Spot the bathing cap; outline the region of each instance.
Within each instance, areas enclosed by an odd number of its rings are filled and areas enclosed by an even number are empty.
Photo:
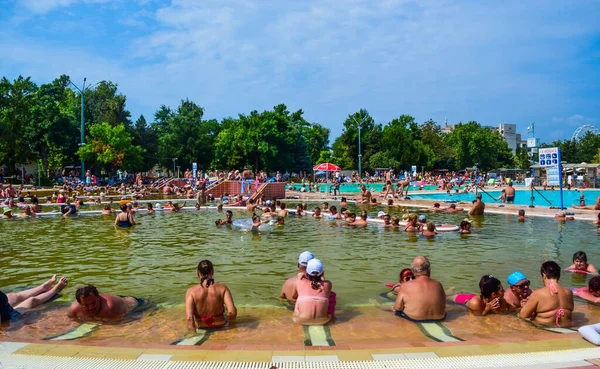
[[[6,213],[12,212],[12,209],[8,207],[4,207],[3,210],[3,214],[8,214]]]
[[[426,216],[424,215],[420,215],[418,218],[419,222],[426,222]]]
[[[314,255],[309,251],[305,251],[301,253],[298,260],[298,264],[299,264],[303,266],[307,266],[307,264],[310,260],[314,259]]]
[[[380,217],[386,216],[385,215],[387,214],[383,211],[379,211],[377,214],[378,219]]]
[[[507,281],[510,286],[512,286],[523,280],[525,280],[527,279],[525,275],[521,272],[519,271],[515,271],[517,272],[514,272],[507,277]]]
[[[323,266],[322,262],[318,259],[313,259],[308,262],[307,267],[307,274],[312,275],[318,276],[323,274]]]

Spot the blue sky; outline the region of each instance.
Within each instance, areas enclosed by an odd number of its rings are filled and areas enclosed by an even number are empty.
[[[286,103],[290,110],[303,109],[308,120],[321,123],[332,130],[332,140],[341,133],[345,116],[364,107],[382,124],[406,112],[421,122],[431,118],[441,123],[474,120],[488,126],[503,122],[516,123],[523,134],[531,121],[536,123],[536,135],[544,141],[568,138],[580,124],[600,125],[600,1],[543,1],[345,0],[258,1],[218,0],[0,0],[0,74],[12,79],[20,75],[30,76],[40,84],[66,73],[79,82],[85,77],[91,82],[106,80],[117,82],[135,119],[143,113],[149,121],[162,103],[174,107],[186,96],[205,108],[205,117],[218,119]]]

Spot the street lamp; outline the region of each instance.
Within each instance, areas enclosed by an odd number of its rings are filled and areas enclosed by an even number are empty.
[[[173,160],[173,177],[175,177],[175,170],[176,162],[178,159],[176,158],[171,159]]]
[[[361,163],[362,159],[361,146],[361,126],[364,122],[368,116],[364,116],[360,123],[352,116],[352,119],[357,123],[358,131],[358,173],[360,178],[362,178]]]
[[[86,80],[84,76],[83,84],[81,89],[74,84],[70,79],[68,81],[72,86],[80,92],[81,96],[81,141],[80,146],[85,146],[84,133],[84,99],[85,91],[91,89],[103,81],[101,81],[91,86],[85,86]],[[81,162],[81,181],[84,182],[85,180],[85,174],[84,161],[82,157]]]

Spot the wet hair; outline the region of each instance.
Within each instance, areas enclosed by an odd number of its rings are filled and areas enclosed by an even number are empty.
[[[588,289],[590,292],[595,291],[599,291],[600,289],[600,276],[594,276],[596,277],[591,278],[588,283]]]
[[[286,208],[286,204],[282,202],[280,205],[280,207],[282,210]]]
[[[518,215],[521,216],[525,216],[525,210],[523,209],[519,209],[518,211]]]
[[[360,217],[365,220],[367,220],[368,216],[368,212],[366,210],[362,210],[360,214]]]
[[[440,204],[438,203],[434,203],[433,207],[435,208],[439,208],[440,206]]]
[[[340,210],[341,213],[343,213],[347,211],[347,208],[346,207],[342,207]]]
[[[147,203],[146,205],[148,209],[152,209],[153,207],[152,203]]]
[[[120,205],[120,207],[121,211],[126,212],[127,212],[128,208],[128,205],[127,204],[124,204]]]
[[[391,220],[392,222],[392,224],[397,225],[399,224],[400,220],[401,219],[397,216],[393,216]]]
[[[449,205],[449,208],[454,209],[456,208],[456,204],[453,203]]]
[[[354,213],[350,213],[346,214],[347,219],[348,218],[352,218],[354,219],[356,218],[356,214]]]
[[[371,201],[372,203],[376,204],[377,203],[377,199],[376,198],[372,198]]]
[[[87,297],[91,295],[98,296],[99,296],[99,293],[96,287],[92,285],[88,284],[88,285],[81,287],[79,287],[76,291],[75,296],[77,301],[81,303],[81,298]]]
[[[232,211],[231,210],[227,210],[226,213],[226,215],[233,215]]]
[[[471,225],[471,223],[467,221],[463,220],[464,221],[461,221],[460,225],[460,229],[464,229]]]
[[[25,198],[23,196],[19,196],[18,198],[18,202],[25,202]]]
[[[105,204],[104,206],[104,210],[111,210],[110,204]]]
[[[402,281],[407,277],[409,276],[413,276],[414,278],[414,274],[411,268],[406,268],[402,270],[401,271],[399,275],[399,280]]]
[[[35,204],[39,204],[37,203],[39,202],[37,197],[35,196],[34,195],[31,199],[31,203]]]
[[[336,207],[332,205],[329,209],[330,212],[336,211],[337,213],[337,209]]]
[[[575,262],[575,260],[581,260],[586,263],[587,263],[587,256],[585,252],[581,251],[578,251],[573,254],[573,262]]]
[[[323,206],[328,207],[328,205],[329,207],[328,202],[323,202],[322,205],[325,205]]]
[[[427,230],[431,232],[435,231],[436,227],[434,222],[432,221],[431,221],[427,223],[426,228]]]
[[[388,199],[388,203],[387,201],[388,206],[394,205],[393,204],[393,199]]]
[[[546,278],[551,279],[555,279],[558,281],[560,278],[561,267],[555,262],[553,261],[546,261],[548,262],[544,262],[541,266],[541,271],[540,269],[541,274],[546,276]]]
[[[216,226],[220,226],[222,222],[222,219],[220,218],[216,220],[215,223]]]
[[[341,197],[341,202],[346,202],[346,198],[345,197]]]
[[[482,297],[489,299],[493,293],[498,292],[501,287],[501,282],[496,278],[491,275],[484,275],[481,279],[479,283],[480,291]]]
[[[213,264],[208,260],[206,260],[206,259],[199,262],[197,269],[198,274],[201,276],[200,282],[201,286],[206,279],[206,287],[208,287],[212,284],[214,284],[214,279],[208,276],[214,272]]]
[[[260,221],[260,217],[258,215],[254,214],[252,217],[252,220],[253,222]]]
[[[321,212],[321,208],[319,207],[315,207],[314,210],[315,213],[318,212],[320,213]]]

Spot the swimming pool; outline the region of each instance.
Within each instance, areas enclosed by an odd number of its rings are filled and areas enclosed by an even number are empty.
[[[599,235],[597,228],[590,223],[578,222],[559,224],[552,219],[530,218],[518,224],[515,216],[488,215],[474,222],[474,234],[466,236],[450,233],[440,234],[434,241],[373,225],[361,230],[341,227],[335,221],[290,217],[283,228],[259,235],[214,226],[214,220],[225,215],[212,209],[138,216],[139,225],[132,229],[121,230],[112,227],[113,217],[92,216],[63,219],[59,217],[29,220],[0,221],[0,231],[4,239],[0,260],[3,266],[0,285],[5,290],[38,284],[54,273],[67,276],[70,281],[62,298],[41,309],[35,320],[18,324],[0,333],[12,339],[35,340],[66,331],[76,325],[66,318],[65,310],[79,285],[93,283],[103,293],[138,296],[160,304],[161,308],[137,321],[126,324],[106,326],[81,341],[94,344],[123,345],[168,344],[185,334],[184,293],[197,281],[195,269],[199,260],[209,258],[215,265],[215,279],[228,285],[240,310],[238,326],[215,334],[211,342],[296,342],[303,329],[291,323],[291,312],[277,299],[284,279],[295,273],[298,254],[307,249],[324,261],[326,277],[331,280],[338,297],[338,319],[330,326],[334,335],[360,340],[368,339],[383,342],[393,338],[418,343],[424,339],[412,325],[374,307],[372,299],[384,302],[378,295],[386,290],[383,283],[396,281],[400,270],[408,266],[414,256],[421,254],[431,258],[433,276],[442,282],[446,288],[461,292],[477,292],[478,279],[485,274],[493,274],[503,281],[510,272],[520,269],[530,278],[534,287],[540,287],[539,264],[548,259],[556,260],[563,267],[570,265],[572,253],[580,249],[585,250],[591,263],[600,263],[600,250],[596,247]],[[468,314],[463,308],[449,305],[450,320],[447,324],[455,334],[462,331],[463,338],[473,336],[514,336],[515,332],[534,334],[531,327],[513,317],[478,318]],[[429,219],[445,223],[457,224],[465,216],[456,214],[428,214]],[[575,319],[578,324],[600,318],[600,308],[587,308]],[[569,286],[581,286],[586,283],[585,276],[565,274],[560,281]],[[245,211],[234,211],[234,219],[249,217]],[[400,215],[408,209],[396,208],[390,213]],[[396,333],[385,333],[386,326],[396,328]],[[367,208],[372,215],[385,208]]]
[[[340,192],[343,194],[354,194],[362,192],[361,187],[360,189],[361,184],[355,183],[344,183],[340,185]],[[384,183],[371,183],[369,184],[365,183],[365,186],[372,192],[381,192],[384,187]],[[333,184],[319,184],[319,192],[328,192],[333,193]],[[426,185],[422,188],[425,190],[433,190],[438,189],[438,186],[434,185]],[[409,191],[414,191],[419,190],[419,186],[410,185]],[[301,184],[295,184],[287,187],[289,188],[294,187],[297,189],[301,188]],[[394,191],[396,188],[396,184],[394,184]]]
[[[475,192],[454,194],[456,193],[447,194],[446,192],[434,193],[422,193],[414,192],[409,195],[413,199],[466,202],[470,202],[475,199]],[[568,208],[574,205],[579,205],[579,197],[583,192],[587,206],[593,205],[600,194],[600,190],[586,190],[581,192],[574,190],[563,190],[564,206]],[[560,207],[560,190],[541,190],[540,188],[539,193],[534,190],[534,205],[543,206],[551,206]],[[514,204],[530,205],[531,191],[527,190],[518,190],[517,189]],[[482,200],[486,203],[501,203],[501,201],[492,199],[492,197],[497,199],[501,194],[501,190],[496,189],[490,190],[486,190],[487,194],[482,192]],[[544,197],[550,201],[545,201]]]

